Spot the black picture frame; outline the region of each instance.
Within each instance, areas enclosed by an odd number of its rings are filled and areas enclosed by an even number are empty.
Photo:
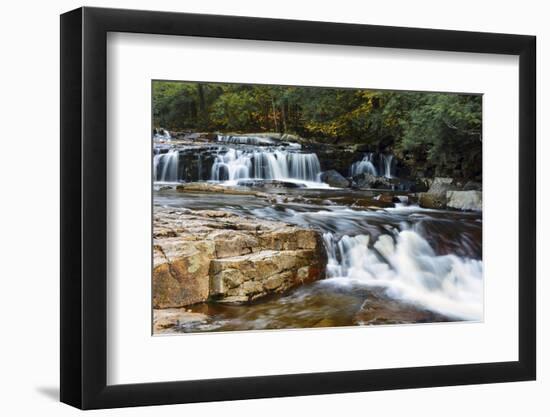
[[[290,396],[532,380],[536,378],[536,118],[536,38],[532,36],[288,20],[83,7],[61,15],[61,358],[61,401],[82,409],[106,408]],[[120,32],[328,44],[514,55],[519,56],[519,318],[519,361],[506,362],[282,375],[119,385],[107,386],[107,267],[107,109],[106,41],[108,32]]]

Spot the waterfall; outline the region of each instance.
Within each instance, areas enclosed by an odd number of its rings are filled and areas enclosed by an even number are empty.
[[[174,182],[178,181],[179,152],[176,150],[171,150],[166,153],[160,154],[156,154],[153,159],[153,170],[155,181],[166,182]]]
[[[287,157],[289,161],[290,174],[290,178],[300,179],[310,181],[319,181],[318,177],[321,171],[319,159],[315,153],[311,153],[307,154],[303,153],[289,153]]]
[[[384,176],[387,178],[393,178],[393,172],[392,172],[394,156],[390,154],[385,155],[381,153],[380,158],[382,163],[381,164],[384,168]]]
[[[394,156],[390,154],[379,154],[378,161],[378,169],[376,168],[375,163],[374,153],[367,153],[361,161],[354,162],[351,166],[350,171],[350,176],[354,176],[362,173],[366,173],[375,176],[382,175],[387,178],[394,178]]]
[[[274,139],[269,137],[255,136],[249,136],[227,135],[217,135],[217,140],[220,142],[235,144],[254,145],[258,146],[265,145],[263,146],[272,145],[278,143],[278,141]]]
[[[354,176],[359,174],[366,173],[372,175],[377,176],[378,174],[373,162],[374,154],[369,152],[361,161],[355,162],[352,165],[350,171],[350,176]]]
[[[224,181],[228,180],[233,181],[239,179],[250,178],[250,171],[252,167],[251,155],[242,151],[231,148],[224,154],[218,154],[212,168],[211,179],[217,181]]]
[[[289,169],[286,152],[275,150],[277,151],[255,151],[253,154],[254,169],[253,167],[253,178],[260,179],[271,179],[269,180],[289,178]]]
[[[168,130],[167,130],[163,128],[158,128],[160,129],[154,129],[154,139],[156,140],[160,140],[171,141],[172,138]]]
[[[312,153],[306,153],[290,152],[286,150],[276,150],[272,149],[258,150],[239,150],[231,148],[224,153],[219,153],[212,167],[211,179],[217,181],[233,181],[241,179],[299,180],[315,182],[319,181],[318,177],[321,171],[320,163],[316,154]]]
[[[375,243],[369,248],[369,235],[345,236],[338,239],[330,232],[324,233],[323,237],[328,257],[327,277],[338,281],[343,279],[348,282],[352,281],[371,286],[384,287],[390,297],[417,304],[433,311],[450,316],[470,320],[480,320],[483,316],[483,294],[482,261],[450,255],[438,256],[422,236],[412,230],[404,230],[394,235],[381,235]]]

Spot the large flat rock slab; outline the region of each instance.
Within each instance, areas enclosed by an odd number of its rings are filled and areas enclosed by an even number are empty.
[[[454,209],[472,211],[482,211],[482,192],[475,190],[470,190],[466,191],[449,191],[446,193],[447,201],[447,206]]]
[[[325,277],[326,255],[320,234],[316,231],[279,222],[243,216],[220,210],[191,210],[154,207],[153,254],[153,308],[177,308],[209,300],[220,302],[248,302],[275,293],[280,293],[298,285]]]

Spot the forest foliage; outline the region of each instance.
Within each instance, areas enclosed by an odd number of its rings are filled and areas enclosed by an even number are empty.
[[[482,97],[478,95],[332,88],[210,83],[154,81],[153,86],[152,106],[154,126],[177,130],[244,133],[269,132],[289,133],[332,143],[356,143],[379,148],[390,148],[395,152],[411,155],[440,166],[456,159],[457,152],[469,162],[481,165],[482,115]]]

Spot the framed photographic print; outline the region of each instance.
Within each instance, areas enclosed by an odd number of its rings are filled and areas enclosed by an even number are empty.
[[[242,17],[92,8],[81,8],[61,15],[61,401],[85,409],[531,380],[536,376],[535,257],[535,37],[527,36]]]

